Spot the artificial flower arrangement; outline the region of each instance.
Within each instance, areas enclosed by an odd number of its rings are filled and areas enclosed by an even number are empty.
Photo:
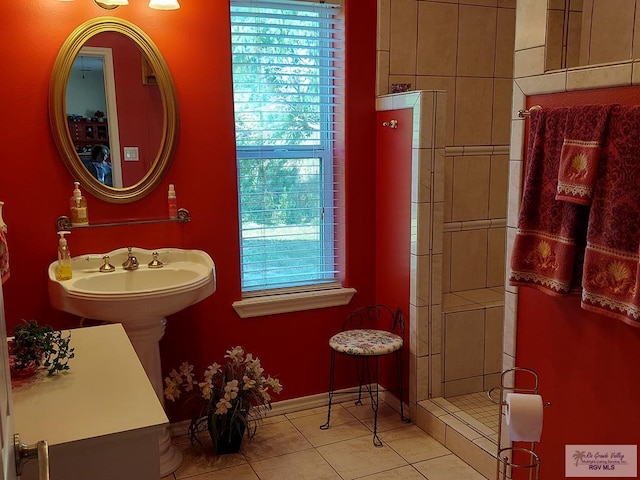
[[[68,361],[75,357],[74,348],[69,346],[71,334],[63,335],[62,331],[55,331],[48,325],[39,325],[35,320],[23,321],[15,326],[12,339],[8,343],[10,370],[12,377],[19,378],[24,378],[34,375],[39,368],[45,368],[49,376],[69,369]]]
[[[194,366],[184,362],[177,372],[174,368],[165,379],[165,397],[174,402],[183,392],[188,396],[184,406],[190,405],[195,400],[191,421],[188,432],[191,443],[194,447],[203,445],[199,435],[207,429],[217,453],[227,453],[238,451],[240,442],[244,434],[250,439],[255,435],[258,425],[271,407],[271,394],[280,394],[282,387],[279,380],[265,375],[259,359],[238,346],[227,351],[224,357],[226,360],[223,365],[214,363],[205,369],[201,382],[196,379],[193,372]],[[236,447],[228,445],[234,443],[234,438],[237,443]]]

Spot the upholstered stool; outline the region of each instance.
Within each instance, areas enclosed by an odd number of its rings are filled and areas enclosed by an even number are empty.
[[[334,395],[334,377],[335,357],[336,353],[355,357],[359,384],[357,405],[362,405],[362,391],[364,386],[369,395],[374,415],[373,442],[375,446],[383,446],[377,432],[378,396],[379,392],[378,381],[378,358],[383,355],[396,354],[400,407],[400,415],[403,422],[410,421],[404,415],[402,398],[403,394],[402,383],[402,352],[404,332],[404,317],[399,307],[395,313],[389,308],[383,305],[373,305],[355,310],[347,318],[343,324],[343,330],[330,338],[331,355],[329,397],[327,422],[319,428],[329,429],[332,402]],[[370,359],[374,360],[373,378],[370,369]],[[369,325],[387,329],[362,328]]]

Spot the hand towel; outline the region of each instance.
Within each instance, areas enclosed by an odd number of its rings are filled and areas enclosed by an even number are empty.
[[[510,284],[518,286],[530,286],[551,294],[556,295],[579,291],[581,276],[581,262],[576,258],[584,248],[589,207],[556,200],[560,156],[569,108],[532,110],[530,117],[530,126],[526,168],[521,206],[510,266]]]
[[[611,112],[607,138],[595,185],[588,227],[582,286],[582,308],[616,318],[636,327],[640,327],[640,106],[615,106]]]
[[[590,205],[599,162],[601,156],[602,144],[608,122],[609,115],[613,105],[582,105],[569,108],[560,158],[556,199],[584,205]]]

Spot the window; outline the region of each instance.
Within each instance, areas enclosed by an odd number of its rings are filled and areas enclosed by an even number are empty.
[[[341,211],[336,196],[342,183],[341,169],[334,148],[339,130],[341,55],[342,29],[336,6],[303,1],[267,2],[231,1],[231,14],[233,74],[241,236],[241,267],[242,289],[245,294],[292,287],[297,291],[315,285],[336,283],[339,275],[336,257],[336,223]]]

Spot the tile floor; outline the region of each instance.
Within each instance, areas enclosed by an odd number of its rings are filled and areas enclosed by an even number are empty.
[[[415,425],[401,422],[399,414],[385,404],[381,405],[378,417],[378,431],[384,447],[376,448],[372,443],[372,412],[369,406],[354,406],[351,402],[333,406],[330,429],[321,431],[318,427],[326,421],[326,406],[284,415],[268,417],[252,441],[243,441],[241,453],[216,457],[209,448],[199,454],[194,451],[185,436],[173,438],[173,442],[183,450],[184,459],[180,468],[172,475],[162,480],[188,479],[201,480],[345,480],[357,479],[378,480],[396,479],[417,480],[484,480],[484,477]]]
[[[484,425],[488,427],[497,435],[498,430],[499,412],[498,405],[490,400],[486,392],[473,393],[446,398],[446,400]]]

